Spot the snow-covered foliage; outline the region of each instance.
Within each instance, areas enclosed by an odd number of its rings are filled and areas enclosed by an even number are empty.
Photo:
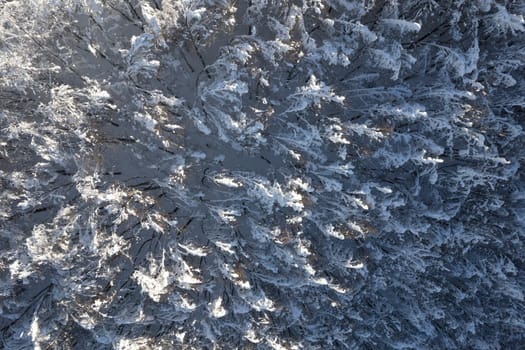
[[[0,2],[0,349],[317,349],[394,348],[398,349],[519,348],[525,341],[525,179],[523,175],[525,110],[525,7],[517,0],[406,0],[296,0],[292,1],[242,0],[13,0]]]

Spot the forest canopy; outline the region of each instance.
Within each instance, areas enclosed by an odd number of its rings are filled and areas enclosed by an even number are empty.
[[[0,347],[7,349],[334,349],[515,348],[525,341],[525,179],[523,174],[525,106],[525,4],[516,0],[64,0],[0,0]]]

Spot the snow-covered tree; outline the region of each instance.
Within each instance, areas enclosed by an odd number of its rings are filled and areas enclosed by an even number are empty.
[[[0,345],[7,349],[106,349],[243,348],[270,349],[355,348],[514,348],[523,343],[525,187],[522,173],[525,45],[524,6],[513,0],[442,1],[342,0],[239,1],[219,0],[16,0],[0,2]]]

